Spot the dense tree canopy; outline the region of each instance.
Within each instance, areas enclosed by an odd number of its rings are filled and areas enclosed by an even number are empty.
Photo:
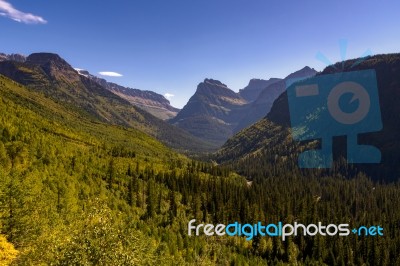
[[[261,157],[255,155],[242,161],[220,166],[210,163],[191,160],[167,148],[154,139],[138,131],[88,120],[47,98],[5,78],[0,76],[0,257],[1,264],[32,265],[54,264],[59,265],[265,265],[293,264],[318,265],[399,265],[400,239],[398,232],[400,224],[400,213],[397,207],[400,203],[398,183],[385,184],[375,183],[362,173],[352,173],[350,180],[344,171],[353,171],[344,167],[339,171],[321,172],[302,172],[296,169],[291,161],[273,151]],[[381,225],[384,229],[384,237],[359,237],[352,235],[347,237],[295,236],[285,241],[272,237],[257,237],[248,242],[244,237],[187,236],[187,224],[191,219],[214,224],[238,221],[243,223],[264,222],[342,223],[346,222],[352,225]],[[244,176],[252,178],[252,183],[247,182]],[[266,161],[259,158],[271,158]]]

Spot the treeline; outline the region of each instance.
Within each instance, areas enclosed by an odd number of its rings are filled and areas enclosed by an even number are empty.
[[[31,98],[27,100],[24,89],[7,82],[0,87],[0,259],[3,264],[26,265],[250,265],[285,265],[399,265],[400,239],[398,232],[400,224],[400,211],[396,210],[400,202],[400,189],[398,183],[384,184],[374,183],[366,176],[339,163],[329,172],[299,171],[287,154],[271,151],[263,157],[255,156],[223,166],[191,160],[166,148],[158,142],[137,131],[82,120],[63,110],[41,96],[30,94]],[[254,222],[275,223],[281,221],[285,223],[348,223],[352,226],[379,225],[384,228],[384,237],[328,237],[290,237],[284,242],[278,238],[262,237],[247,241],[242,237],[190,237],[187,233],[187,224],[191,219],[208,223]],[[237,174],[233,170],[251,178],[252,183]],[[348,178],[350,171],[354,177]]]
[[[34,93],[11,81],[4,79],[0,86],[0,264],[31,265],[159,265],[187,264],[208,265],[221,262],[228,263],[238,260],[257,263],[263,261],[255,255],[237,252],[223,240],[209,239],[204,237],[192,238],[186,234],[187,221],[192,220],[192,211],[189,205],[183,202],[182,187],[173,189],[167,187],[187,175],[204,180],[213,179],[244,179],[211,164],[193,162],[167,148],[155,140],[138,131],[86,120],[39,94]]]

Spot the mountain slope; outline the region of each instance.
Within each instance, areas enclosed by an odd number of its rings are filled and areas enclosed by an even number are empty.
[[[250,80],[248,85],[244,88],[239,90],[239,95],[249,102],[251,102],[255,101],[263,90],[267,87],[281,80],[282,79],[276,78],[270,78],[269,80],[257,79],[252,79]]]
[[[375,146],[382,152],[382,163],[378,164],[370,164],[356,165],[358,170],[366,172],[371,176],[377,179],[388,181],[397,180],[400,175],[400,167],[398,163],[400,159],[400,141],[397,139],[400,134],[400,105],[397,103],[400,98],[400,54],[389,54],[370,57],[355,67],[351,69],[351,66],[358,60],[349,60],[344,63],[345,68],[345,72],[350,71],[373,69],[376,71],[379,92],[379,96],[383,127],[381,131],[372,133],[360,134],[358,137],[358,143],[367,143]],[[268,115],[254,125],[243,130],[227,141],[227,143],[218,151],[216,156],[219,162],[234,162],[246,161],[249,157],[256,161],[263,162],[272,162],[277,159],[290,158],[291,163],[289,167],[297,167],[297,157],[301,149],[304,149],[304,145],[315,145],[315,143],[301,144],[292,141],[289,128],[290,124],[290,118],[286,91],[284,92],[275,101]],[[334,155],[338,161],[340,159],[336,156],[346,156],[346,148],[342,136],[337,139],[336,151],[334,151]],[[320,75],[336,73],[342,69],[341,63],[336,63],[335,68],[331,66],[326,68]]]
[[[199,84],[195,93],[184,107],[174,119],[170,120],[171,123],[206,141],[211,142],[218,146],[223,145],[227,139],[240,130],[256,122],[268,113],[273,101],[285,90],[286,84],[286,79],[303,77],[307,77],[315,74],[315,70],[306,67],[290,75],[284,80],[273,78],[269,80],[258,80],[254,79],[249,82],[249,85],[238,93],[236,93],[219,81],[208,79]],[[253,99],[256,94],[260,94],[254,102],[249,102],[240,95],[242,94],[249,99]],[[267,87],[262,88],[265,84]]]
[[[93,120],[83,116],[61,103],[54,100],[39,92],[31,90],[0,74],[0,96],[4,106],[10,109],[15,109],[22,113],[26,113],[28,117],[20,117],[19,120],[27,120],[23,122],[27,128],[31,128],[36,131],[41,132],[49,138],[58,137],[65,140],[66,143],[72,143],[78,146],[85,147],[103,146],[108,147],[111,143],[125,149],[134,149],[137,156],[151,156],[151,158],[166,158],[171,155],[172,151],[154,138],[136,129],[102,123]],[[22,126],[10,120],[4,122],[1,126],[2,138],[10,138],[18,132],[11,127]],[[161,154],[170,154],[167,156],[161,156]],[[177,155],[178,157],[183,158],[182,156]]]
[[[19,265],[264,265],[287,264],[293,250],[300,255],[296,259],[300,263],[319,264],[356,264],[361,261],[374,266],[379,260],[396,265],[400,263],[397,250],[400,240],[397,230],[400,214],[396,207],[400,204],[398,185],[374,183],[364,177],[354,180],[332,177],[322,178],[274,173],[262,182],[254,181],[250,184],[224,167],[190,160],[170,150],[156,140],[137,130],[89,120],[39,92],[28,89],[0,75],[0,215],[1,229],[2,247],[13,244],[19,255],[12,263]],[[251,243],[241,239],[210,238],[204,235],[192,237],[187,234],[187,222],[194,219],[214,224],[268,219],[279,220],[284,211],[284,219],[303,221],[320,221],[324,224],[343,222],[344,216],[351,224],[361,220],[367,224],[374,224],[378,220],[389,237],[381,237],[377,246],[375,237],[332,238],[328,241],[301,235],[291,238],[289,247],[282,240],[254,237]],[[321,251],[321,245],[330,256],[313,255]],[[10,255],[10,247],[2,252]],[[386,254],[383,258],[378,254]]]
[[[79,113],[82,117],[112,124],[136,128],[154,136],[166,144],[178,149],[192,152],[211,149],[212,147],[206,143],[195,138],[186,132],[169,124],[164,122],[145,111],[133,106],[127,101],[111,92],[93,80],[79,74],[64,60],[56,54],[46,53],[36,53],[27,57],[26,62],[6,61],[0,62],[0,73],[36,91],[40,92],[46,96],[62,104],[74,112]]]
[[[218,183],[216,194],[227,186],[245,188],[245,181],[236,175],[219,177],[212,165],[193,161],[175,152],[155,139],[138,130],[108,124],[86,119],[70,109],[39,92],[28,89],[20,84],[0,75],[0,179],[1,265],[5,265],[4,258],[13,246],[18,250],[14,263],[19,265],[157,265],[190,264],[197,260],[202,263],[213,264],[210,253],[217,247],[223,254],[221,264],[230,264],[231,257],[236,254],[217,241],[209,244],[208,240],[189,238],[185,233],[186,221],[197,215],[192,203],[192,198],[200,199],[198,192],[211,193],[203,186],[208,181]],[[194,249],[199,244],[211,252],[183,256],[187,249]],[[177,245],[177,241],[170,241],[174,238],[187,241],[185,245]],[[192,192],[188,184],[193,184],[197,191]],[[160,238],[159,231],[166,237]]]
[[[176,116],[180,109],[174,107],[170,105],[170,103],[164,96],[159,94],[152,91],[144,91],[137,89],[128,88],[114,83],[108,82],[106,80],[90,74],[89,72],[81,69],[75,69],[80,74],[86,77],[95,81],[105,88],[124,99],[128,101],[132,104],[142,109],[163,120],[167,120],[172,118]]]
[[[245,106],[246,102],[242,97],[230,89],[224,84],[219,81],[210,79],[205,79],[204,82],[199,84],[195,93],[190,99],[189,101],[174,119],[170,120],[171,123],[186,130],[192,134],[200,138],[211,142],[217,145],[222,145],[232,134],[232,130],[236,125],[237,121],[241,120],[242,114],[241,109]]]
[[[26,57],[24,55],[18,54],[9,54],[9,55],[2,53],[0,53],[0,61],[6,61],[8,60],[20,62],[24,62],[26,61]]]
[[[256,100],[249,105],[245,115],[234,130],[235,133],[240,131],[242,129],[255,123],[259,120],[263,118],[270,110],[273,103],[278,97],[286,88],[286,81],[291,79],[300,78],[304,78],[316,75],[316,71],[307,66],[291,74],[282,80],[277,81],[264,88],[259,94]]]

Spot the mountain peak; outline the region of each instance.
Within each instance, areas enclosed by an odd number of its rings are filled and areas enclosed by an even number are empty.
[[[163,120],[171,119],[171,118],[175,117],[179,110],[176,108],[170,105],[170,101],[162,95],[152,91],[135,89],[126,87],[113,83],[109,82],[106,80],[93,75],[88,71],[79,68],[75,68],[79,75],[83,76],[99,84],[103,87],[122,98],[128,101],[133,105],[138,107]]]
[[[83,76],[88,77],[91,75],[87,70],[76,68],[74,68],[79,74]]]
[[[206,78],[204,81],[204,83],[212,85],[215,85],[223,87],[228,88],[226,84],[224,84],[221,82],[217,80],[211,79]]]
[[[286,79],[298,78],[302,78],[306,76],[313,76],[318,72],[313,68],[308,67],[310,66],[306,66],[301,69],[293,73],[292,73],[285,78]]]
[[[244,88],[239,90],[239,94],[245,99],[249,102],[252,102],[256,100],[259,95],[262,91],[263,90],[270,85],[277,82],[281,80],[282,79],[276,78],[271,78],[268,80],[254,78],[250,80],[248,85]]]
[[[49,63],[54,62],[54,63],[68,66],[72,68],[68,63],[57,54],[51,53],[33,53],[27,57],[26,62],[37,65],[43,66]]]
[[[76,82],[80,82],[80,77],[77,72],[73,67],[57,54],[51,53],[33,53],[27,57],[26,63],[29,65],[37,66],[41,68],[44,72],[55,80],[62,81],[62,82],[67,81],[71,83]]]
[[[314,70],[315,72],[315,69],[308,66],[306,66],[299,71],[304,71],[302,70],[307,71]]]
[[[202,95],[206,97],[222,97],[220,96],[235,98],[242,98],[229,88],[223,83],[217,80],[211,79],[206,79],[198,85],[197,88],[195,95]]]
[[[233,91],[220,81],[211,79],[206,79],[199,84],[195,93],[188,102],[175,118],[169,121],[172,123],[194,135],[202,139],[217,145],[221,145],[232,135],[232,131],[238,121],[241,119],[243,106],[248,102],[238,94]]]
[[[267,80],[255,78],[254,78],[250,80],[248,86],[241,90],[247,90],[245,89],[252,90],[260,88],[263,89],[270,85],[271,84],[276,82],[282,79],[276,78],[271,78]]]
[[[26,57],[24,55],[20,54],[8,54],[0,53],[0,61],[5,61],[9,60],[10,61],[21,62],[21,63],[26,61]]]

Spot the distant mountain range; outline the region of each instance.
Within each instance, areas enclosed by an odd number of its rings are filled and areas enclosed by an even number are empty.
[[[167,123],[147,112],[134,106],[128,101],[119,96],[100,84],[97,79],[80,74],[58,55],[49,53],[34,53],[25,58],[17,57],[24,60],[13,60],[14,56],[4,56],[0,64],[0,74],[5,76],[37,92],[41,93],[57,102],[62,104],[78,115],[85,119],[96,120],[105,123],[130,127],[140,130],[160,140],[166,144],[179,150],[192,152],[210,150],[212,146],[203,141],[197,139],[185,131]]]
[[[305,78],[315,75],[316,71],[308,67],[302,69],[291,74],[284,79],[272,78],[268,80],[252,79],[248,86],[236,93],[218,80],[206,79],[199,84],[195,93],[175,118],[171,119],[170,122],[204,140],[219,145],[223,145],[227,139],[240,130],[256,122],[268,113],[274,101],[285,89],[287,79],[294,78]]]
[[[359,143],[369,143],[379,148],[382,153],[382,164],[357,165],[357,169],[361,170],[378,179],[396,180],[400,172],[400,143],[397,137],[400,133],[399,115],[400,111],[400,54],[379,55],[367,58],[355,67],[351,68],[357,59],[351,60],[328,67],[319,74],[313,69],[306,67],[289,75],[285,79],[251,80],[248,86],[237,93],[218,80],[206,79],[199,84],[195,93],[181,111],[173,108],[165,98],[157,93],[126,88],[94,76],[86,71],[73,69],[66,61],[56,54],[46,53],[34,53],[27,57],[17,54],[10,55],[0,54],[0,74],[63,106],[75,116],[89,121],[133,128],[155,137],[175,149],[196,153],[215,150],[219,146],[223,146],[216,154],[216,160],[220,163],[258,160],[260,164],[264,163],[287,162],[286,168],[296,165],[296,156],[308,144],[292,142],[290,131],[290,119],[286,91],[286,80],[294,78],[303,78],[340,72],[343,66],[346,71],[373,69],[376,71],[383,125],[383,131],[359,135]],[[176,116],[166,122],[152,115],[158,107],[166,118],[177,112]],[[346,155],[343,139],[335,154]],[[266,84],[265,89],[259,89]]]
[[[374,145],[382,152],[382,162],[378,164],[358,164],[351,168],[342,171],[350,174],[350,169],[365,172],[375,179],[386,181],[397,180],[400,175],[400,142],[398,138],[400,134],[400,107],[399,103],[400,97],[400,54],[388,54],[369,57],[359,64],[352,68],[357,59],[350,60],[327,67],[319,75],[341,72],[344,65],[345,72],[361,70],[374,69],[376,73],[383,127],[380,132],[367,133],[358,135],[358,143]],[[250,159],[263,164],[287,161],[284,167],[297,167],[297,156],[308,144],[293,142],[290,132],[290,118],[287,95],[284,91],[274,102],[270,112],[265,117],[228,140],[216,154],[218,163],[230,162],[245,162]],[[334,159],[338,162],[340,156],[346,156],[346,136],[335,138]]]
[[[37,53],[26,57],[19,54],[0,54],[0,73],[29,87],[33,87],[52,97],[70,104],[74,103],[80,105],[94,117],[120,124],[131,124],[126,117],[116,113],[104,103],[112,99],[122,99],[156,117],[165,120],[215,147],[223,145],[227,139],[240,130],[256,122],[268,113],[274,100],[284,91],[286,79],[297,77],[308,77],[313,75],[317,72],[308,66],[290,75],[284,79],[272,78],[268,80],[252,79],[247,86],[236,93],[219,81],[211,79],[206,79],[198,85],[197,90],[182,110],[173,107],[165,97],[152,91],[145,91],[129,88],[110,82],[91,74],[86,70],[74,69],[66,62],[58,56],[50,53]],[[91,95],[93,88],[97,89],[105,101],[94,101]],[[149,131],[151,135],[161,134],[159,130],[155,132]],[[112,92],[117,98],[107,92]],[[153,121],[153,125],[159,123]],[[78,89],[82,87],[87,89]]]
[[[236,126],[237,122],[241,120],[244,114],[242,110],[248,102],[240,96],[230,89],[224,84],[219,81],[211,79],[206,79],[199,84],[195,93],[181,111],[170,122],[175,125],[186,130],[192,134],[202,139],[221,146],[232,134],[232,129]]]
[[[252,79],[250,80],[248,85],[244,88],[239,90],[239,95],[246,100],[246,101],[251,102],[255,101],[263,90],[269,86],[281,80],[280,78],[271,78],[267,80],[259,79]]]
[[[152,91],[147,91],[125,87],[114,83],[108,82],[104,79],[100,78],[89,73],[88,71],[80,69],[76,69],[78,73],[91,79],[95,81],[110,91],[124,99],[128,101],[132,104],[142,109],[163,120],[171,119],[176,116],[180,109],[171,106],[169,101],[164,96]]]
[[[318,72],[308,66],[307,66],[295,72],[280,80],[276,80],[262,90],[254,101],[250,103],[247,109],[246,113],[242,119],[238,124],[234,130],[234,133],[238,132],[243,129],[255,123],[264,117],[270,110],[274,102],[282,92],[284,92],[286,88],[286,82],[291,79],[312,77]]]
[[[9,60],[20,62],[25,62],[26,58],[24,55],[18,54],[12,54],[8,55],[3,53],[0,53],[0,61],[4,61]]]
[[[171,106],[169,101],[164,96],[159,94],[152,91],[145,91],[137,89],[128,88],[114,83],[108,82],[104,79],[98,77],[89,73],[88,71],[81,69],[74,68],[78,73],[98,83],[105,88],[123,98],[127,100],[132,104],[146,111],[163,120],[171,119],[176,116],[180,109]],[[0,61],[13,61],[23,63],[28,59],[24,55],[18,54],[14,54],[8,55],[0,52]]]

